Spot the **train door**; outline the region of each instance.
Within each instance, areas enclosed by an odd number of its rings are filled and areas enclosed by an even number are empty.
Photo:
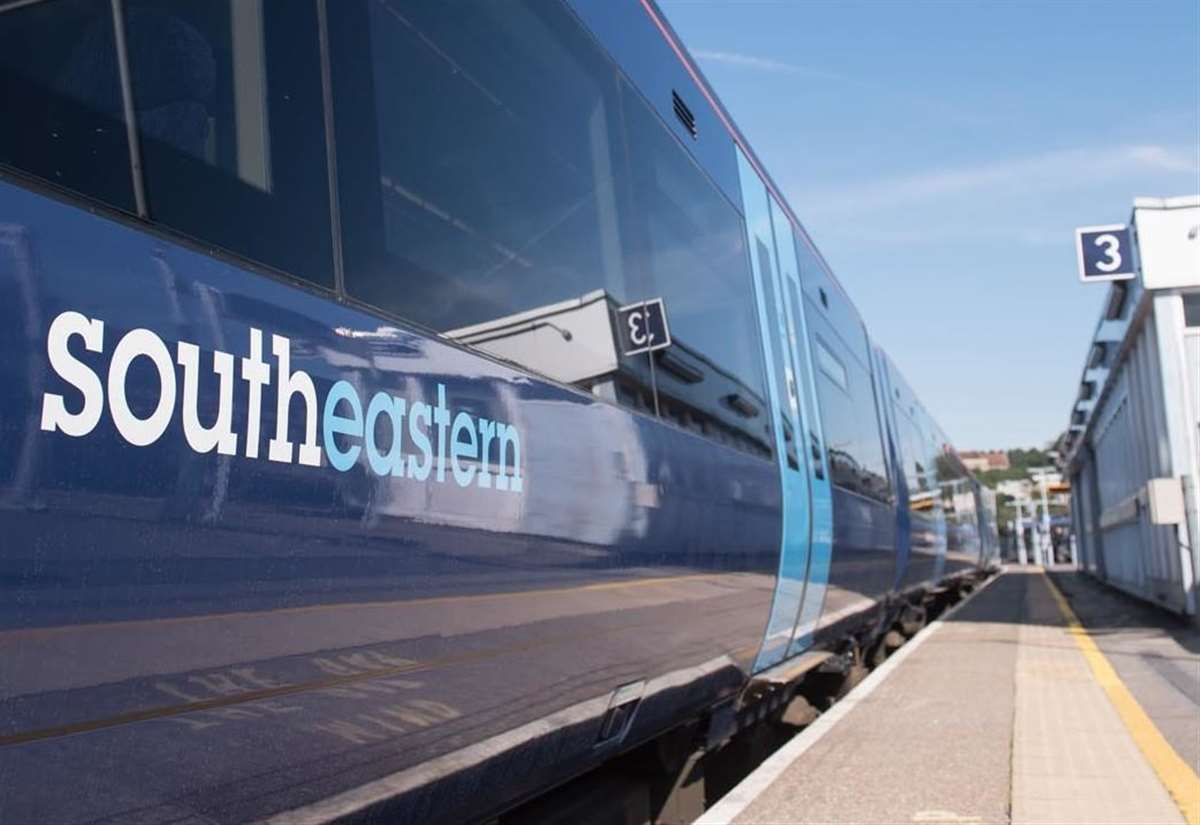
[[[935,557],[932,577],[935,582],[944,576],[949,541],[950,515],[947,511],[945,504],[944,486],[946,482],[942,469],[942,451],[945,440],[931,419],[926,418],[929,436],[928,449],[928,462],[931,488],[934,492],[935,506]]]
[[[877,413],[883,429],[886,461],[891,478],[892,489],[896,491],[894,510],[896,536],[895,540],[896,558],[895,577],[892,590],[900,590],[906,582],[906,576],[909,572],[912,548],[911,541],[911,515],[908,484],[905,472],[905,460],[895,402],[899,395],[893,383],[889,364],[881,349],[873,346],[872,355],[876,380],[876,397]]]
[[[764,350],[768,364],[768,380],[782,490],[782,522],[780,562],[771,610],[762,646],[755,664],[755,672],[770,667],[788,655],[802,601],[809,556],[809,496],[806,454],[800,445],[802,430],[796,375],[789,352],[790,346],[786,312],[781,299],[778,256],[776,250],[769,198],[765,185],[739,150],[739,162],[748,244]]]
[[[800,279],[800,260],[811,261],[811,265],[817,265],[815,255],[801,255],[801,241],[777,204],[773,204],[775,234],[780,261],[780,282],[788,328],[789,349],[797,377],[801,424],[798,440],[806,457],[808,477],[810,531],[808,561],[801,607],[792,634],[789,655],[794,655],[809,647],[823,608],[828,581],[832,550],[833,530],[832,491],[819,406]]]

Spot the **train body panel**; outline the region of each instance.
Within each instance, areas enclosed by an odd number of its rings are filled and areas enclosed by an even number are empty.
[[[11,232],[2,272],[6,443],[32,445],[3,466],[5,702],[2,795],[13,818],[87,819],[124,813],[132,782],[155,776],[137,804],[151,808],[222,785],[285,777],[295,793],[255,798],[249,786],[225,801],[227,814],[241,820],[273,812],[267,805],[304,800],[303,785],[367,780],[438,758],[462,742],[494,736],[635,682],[653,683],[680,671],[706,676],[674,689],[699,708],[728,697],[741,685],[758,646],[777,565],[779,486],[771,465],[463,351],[16,187],[0,183],[0,206]],[[452,412],[517,428],[521,452],[506,490],[496,490],[498,454],[492,454],[492,487],[459,486],[449,465],[439,483],[437,426],[429,427],[434,466],[428,480],[375,472],[363,448],[349,471],[332,468],[326,441],[319,467],[268,459],[277,424],[278,358],[266,353],[272,383],[262,390],[257,458],[248,458],[249,384],[240,379],[231,387],[230,416],[237,454],[196,453],[176,412],[152,445],[134,446],[114,421],[114,390],[143,421],[166,395],[150,354],[137,356],[120,379],[112,368],[136,330],[149,330],[173,357],[180,341],[199,346],[198,418],[208,426],[220,412],[214,352],[249,359],[251,330],[288,342],[291,374],[310,376],[318,403],[312,410],[293,397],[288,432],[298,447],[309,419],[330,425],[330,394],[339,381],[358,388],[364,408],[377,393]],[[104,325],[98,353],[73,334],[65,348],[98,378],[102,412],[93,429],[78,436],[41,429],[42,397],[62,395],[69,413],[79,413],[81,394],[47,359],[48,337],[70,312]],[[541,744],[562,753],[566,776],[594,759],[599,717],[576,720],[583,746]],[[65,804],[52,784],[34,780],[49,758],[63,777],[88,775],[88,792]],[[648,703],[636,720],[654,730],[657,716]],[[186,374],[174,368],[169,381],[183,398]],[[363,441],[334,435],[343,448]],[[94,732],[64,738],[63,729]]]

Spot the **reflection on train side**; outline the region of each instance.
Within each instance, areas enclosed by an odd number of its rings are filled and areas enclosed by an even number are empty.
[[[601,398],[658,415],[683,428],[752,454],[770,458],[772,438],[764,399],[753,388],[678,338],[667,348],[649,354],[628,355],[621,351],[615,327],[618,302],[604,290],[597,290],[575,299],[562,301],[444,333],[449,338],[563,382],[575,384]]]
[[[434,793],[438,781],[462,770],[461,758],[438,761],[467,746],[475,755],[496,737],[516,748],[514,736],[562,734],[568,716],[577,736],[595,743],[611,686],[654,672],[636,718],[648,730],[689,696],[701,702],[741,686],[747,633],[759,628],[774,585],[771,576],[716,574],[550,589],[531,592],[370,604],[320,605],[302,609],[9,631],[0,635],[0,647],[14,677],[2,685],[0,735],[0,790],[14,822],[51,810],[62,823],[129,815],[134,794],[148,822],[185,809],[239,821],[306,805],[333,791],[345,793],[397,772],[419,770],[422,779],[410,794]],[[81,788],[71,799],[58,799],[58,784],[34,779],[48,769]],[[220,801],[198,801],[189,797],[217,784],[225,790]],[[530,766],[530,774],[510,781],[544,780],[546,767]],[[701,662],[701,651],[725,648],[732,653]],[[703,628],[690,619],[699,614],[717,619]],[[408,810],[420,810],[421,801],[404,798]],[[452,804],[437,817],[454,820]]]
[[[946,532],[946,558],[957,566],[974,565],[979,562],[981,549],[978,530],[978,484],[969,474],[955,452],[947,445],[937,458],[936,469],[940,497]]]
[[[361,530],[407,543],[411,520],[521,535],[531,534],[567,540],[577,547],[560,562],[580,563],[626,540],[650,540],[650,512],[658,507],[664,484],[695,483],[718,487],[728,507],[745,506],[752,492],[734,475],[687,479],[671,474],[669,462],[651,466],[636,419],[603,405],[592,405],[604,422],[603,438],[578,439],[575,406],[522,377],[477,376],[468,381],[452,371],[433,371],[417,337],[393,327],[335,327],[332,339],[327,328],[244,294],[224,294],[181,277],[164,254],[155,254],[151,262],[160,291],[141,294],[149,315],[159,314],[190,338],[237,350],[221,320],[223,312],[276,330],[286,323],[293,340],[293,364],[310,372],[320,388],[328,387],[333,374],[363,388],[385,384],[398,395],[415,397],[439,381],[453,387],[455,404],[479,417],[512,422],[554,449],[526,450],[526,475],[534,480],[522,496],[496,497],[474,488],[406,483],[373,477],[363,455],[352,472],[309,475],[298,484],[293,469],[262,461],[250,466],[234,457],[165,450],[133,451],[110,432],[97,431],[87,446],[115,464],[133,464],[131,472],[73,478],[73,490],[88,489],[88,499],[38,488],[38,477],[66,477],[67,449],[39,432],[35,415],[30,415],[20,435],[21,455],[13,464],[18,471],[7,493],[16,500],[36,495],[43,503],[80,511],[123,512],[130,517],[178,521],[199,526],[266,518],[306,537],[338,538],[351,517]],[[678,419],[755,452],[767,451],[763,402],[742,384],[690,354],[682,343],[670,357],[691,364],[699,377]],[[37,286],[27,262],[32,258],[21,233],[5,235],[12,246],[31,346],[41,334]],[[591,497],[569,495],[581,467],[601,478],[621,480],[620,493]],[[597,384],[597,396],[612,391],[617,379],[632,386],[646,381],[625,359],[620,370]],[[28,364],[29,409],[36,411],[44,376],[43,364],[31,360]],[[313,518],[331,502],[338,518]],[[750,398],[736,410],[724,401]],[[508,550],[500,545],[483,554],[502,555]]]

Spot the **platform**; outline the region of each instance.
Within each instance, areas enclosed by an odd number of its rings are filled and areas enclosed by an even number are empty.
[[[1200,824],[1200,632],[1172,616],[1141,605],[1077,573],[1018,569],[1001,574],[965,603],[915,637],[849,695],[770,758],[703,816],[699,823],[1179,823]]]

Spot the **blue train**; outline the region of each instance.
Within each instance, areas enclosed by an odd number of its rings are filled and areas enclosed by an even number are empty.
[[[898,627],[920,625],[922,605],[992,564],[995,526],[978,485],[860,318],[769,176],[651,0],[442,0],[20,0],[0,11],[0,521],[0,820],[9,823],[530,819],[551,788],[611,776],[691,776],[754,718],[782,709],[806,678],[848,678]],[[690,782],[647,779],[634,803],[625,792],[594,797],[669,822],[665,800]]]

